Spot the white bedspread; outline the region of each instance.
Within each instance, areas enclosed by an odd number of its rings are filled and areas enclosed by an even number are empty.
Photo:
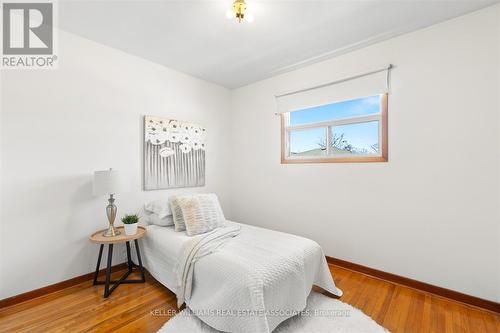
[[[219,330],[229,332],[271,332],[279,323],[303,310],[306,305],[306,300],[314,284],[339,296],[343,293],[335,286],[321,248],[316,242],[301,237],[242,224],[231,222],[229,227],[217,230],[205,238],[196,236],[183,243],[181,253],[175,266],[175,272],[178,280],[176,293],[180,301],[185,300],[188,307],[201,319],[211,326]],[[242,226],[239,234],[235,236],[234,226]],[[214,253],[214,243],[217,249]]]
[[[188,305],[191,296],[194,270],[194,264],[203,257],[214,253],[221,247],[225,245],[230,238],[236,237],[240,233],[241,227],[235,224],[224,228],[219,228],[193,238],[183,244],[182,250],[176,266],[174,269],[179,287],[177,294],[177,301],[179,308],[185,301]]]
[[[145,226],[147,231],[146,236],[142,238],[139,243],[144,265],[150,274],[157,280],[173,292],[177,294],[179,289],[176,276],[173,269],[179,260],[184,243],[188,242],[192,237],[187,236],[185,232],[175,232],[174,226],[168,226],[166,227],[154,225]]]

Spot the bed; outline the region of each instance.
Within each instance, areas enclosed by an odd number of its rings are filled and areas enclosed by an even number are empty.
[[[173,227],[147,226],[147,234],[142,244],[145,266],[156,279],[177,295],[179,305],[184,303],[202,320],[216,329],[227,332],[271,332],[283,321],[297,314],[305,308],[307,299],[313,284],[337,296],[342,296],[342,291],[335,286],[321,248],[316,242],[302,237],[243,224],[228,221],[226,228],[220,228],[208,233],[192,237],[183,232],[175,232]]]

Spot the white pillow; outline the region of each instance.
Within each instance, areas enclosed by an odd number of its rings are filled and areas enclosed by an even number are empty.
[[[181,207],[183,220],[184,221],[187,235],[191,236],[208,232],[219,227],[225,226],[225,218],[217,197],[215,194],[202,194],[198,195],[177,197],[177,204]]]
[[[173,218],[171,215],[167,216],[166,216],[163,218],[159,218],[158,215],[153,213],[154,214],[148,214],[145,216],[147,224],[153,224],[159,226],[169,226],[174,225]]]
[[[165,200],[157,200],[148,203],[144,205],[144,210],[147,212],[156,214],[161,220],[167,216],[172,215],[172,212],[170,208],[169,202]]]
[[[178,196],[173,196],[175,197],[170,197],[169,201],[175,227],[175,231],[182,231],[186,230],[186,227],[184,221],[181,207],[179,205],[178,200]]]

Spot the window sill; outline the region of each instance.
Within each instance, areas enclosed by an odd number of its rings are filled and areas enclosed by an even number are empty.
[[[388,162],[388,157],[384,156],[361,156],[359,157],[342,157],[320,158],[294,158],[290,159],[284,158],[281,159],[281,164],[292,164],[315,163],[358,163],[381,162]]]

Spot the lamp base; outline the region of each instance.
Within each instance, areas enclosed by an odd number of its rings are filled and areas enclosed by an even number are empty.
[[[121,234],[121,232],[117,230],[116,229],[114,226],[110,225],[107,230],[103,232],[103,236],[106,237],[113,237]]]
[[[117,208],[114,204],[115,198],[114,200],[113,194],[110,194],[110,196],[108,200],[108,205],[106,208],[107,217],[108,217],[109,226],[108,228],[103,234],[104,237],[113,237],[121,234],[120,233],[120,232],[116,230],[114,226],[114,222],[117,212]]]

